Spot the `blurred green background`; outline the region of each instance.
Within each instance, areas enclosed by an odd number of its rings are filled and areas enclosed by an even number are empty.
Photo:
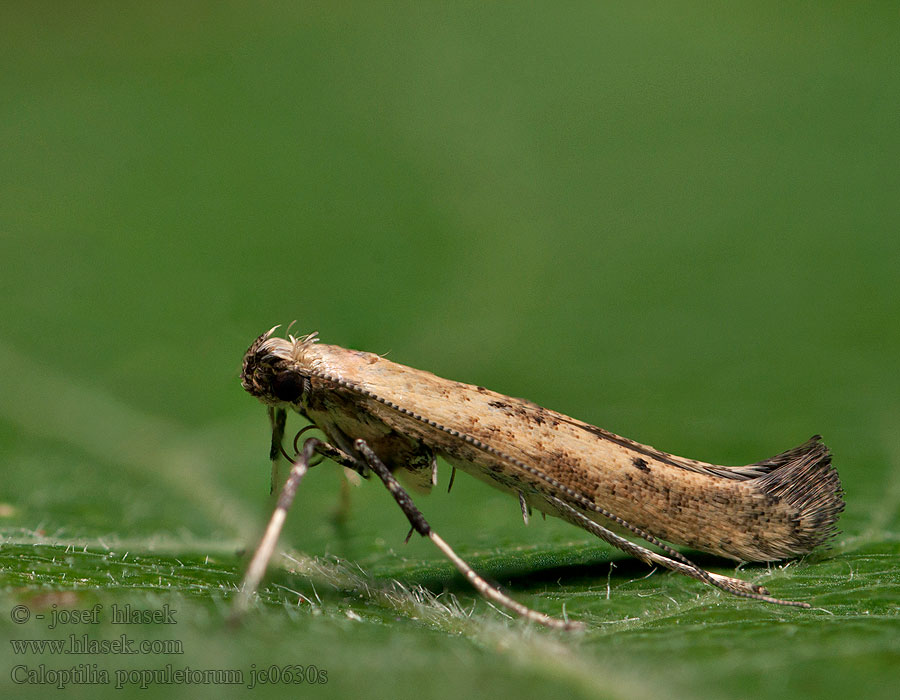
[[[900,18],[893,3],[792,5],[541,3],[31,3],[5,3],[0,10],[0,535],[0,688],[19,697],[42,696],[48,686],[15,684],[10,669],[95,664],[110,674],[110,686],[70,684],[66,697],[112,694],[116,671],[172,667],[253,669],[300,664],[327,670],[327,683],[292,692],[420,698],[532,696],[651,698],[894,696],[900,665],[900,372],[900,242]],[[243,627],[229,630],[224,620],[251,547],[269,514],[266,413],[237,383],[242,352],[260,332],[296,319],[298,332],[318,330],[325,342],[383,353],[390,359],[532,400],[668,451],[726,464],[755,462],[822,432],[845,484],[847,507],[832,551],[783,567],[747,567],[738,575],[766,583],[776,596],[810,601],[813,611],[782,609],[726,597],[691,580],[650,570],[567,525],[536,519],[525,529],[514,501],[461,475],[448,496],[446,466],[434,494],[417,500],[437,530],[480,570],[526,604],[587,622],[584,635],[560,635],[506,619],[479,598],[421,537],[404,546],[406,520],[377,483],[352,490],[350,516],[343,527],[332,518],[340,498],[338,469],[326,463],[304,481],[282,543],[295,551],[299,576],[284,558]],[[123,625],[13,623],[8,610],[88,609],[95,604],[178,609],[177,626],[127,625],[132,639],[178,639],[183,655],[82,656],[15,652],[11,639],[117,638]],[[156,685],[141,697],[283,696],[288,686]],[[699,556],[700,563],[728,573],[729,563]]]

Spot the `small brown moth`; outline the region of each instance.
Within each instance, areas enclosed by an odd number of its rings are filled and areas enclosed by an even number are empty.
[[[649,564],[666,567],[736,595],[777,604],[809,608],[809,604],[775,599],[761,586],[701,569],[663,541],[742,561],[771,561],[804,555],[835,534],[835,523],[844,506],[842,487],[828,450],[817,435],[802,445],[763,461],[735,468],[678,457],[632,441],[538,405],[388,361],[379,355],[317,343],[317,333],[284,339],[272,336],[277,326],[255,340],[243,357],[242,386],[268,406],[273,429],[271,457],[275,463],[281,453],[287,408],[302,414],[326,435],[328,443],[309,437],[295,452],[290,473],[268,527],[248,569],[237,605],[242,610],[260,583],[298,485],[316,453],[367,476],[372,471],[385,483],[416,532],[432,540],[483,596],[532,620],[553,627],[577,626],[527,608],[488,584],[435,533],[395,477],[395,473],[425,487],[436,482],[436,457],[518,498],[525,519],[533,508],[568,521]],[[660,548],[662,554],[630,541],[618,533],[634,535]]]

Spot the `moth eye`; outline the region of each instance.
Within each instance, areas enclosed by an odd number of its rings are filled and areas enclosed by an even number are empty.
[[[299,399],[304,389],[304,378],[296,372],[290,372],[284,371],[275,375],[272,381],[272,391],[274,396],[282,401],[294,403]]]

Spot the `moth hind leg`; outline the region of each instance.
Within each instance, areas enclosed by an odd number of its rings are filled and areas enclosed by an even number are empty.
[[[701,568],[676,551],[665,545],[637,528],[631,527],[632,531],[663,547],[671,556],[665,556],[633,542],[600,525],[557,497],[548,496],[548,500],[555,505],[562,517],[569,522],[583,528],[610,544],[650,565],[658,565],[676,572],[709,584],[719,589],[737,596],[785,606],[807,608],[811,607],[807,603],[784,600],[769,596],[767,588],[743,580],[710,572]]]

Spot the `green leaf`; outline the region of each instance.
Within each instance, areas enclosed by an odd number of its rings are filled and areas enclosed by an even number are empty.
[[[309,696],[416,698],[894,698],[900,666],[900,323],[899,239],[900,39],[894,6],[752,4],[552,5],[353,3],[149,4],[29,2],[0,8],[0,564],[0,692],[5,697],[100,697]],[[731,465],[757,461],[822,432],[843,480],[848,505],[832,548],[793,562],[734,569],[722,560],[698,555],[701,566],[765,584],[776,597],[810,602],[806,611],[736,599],[689,579],[643,566],[562,522],[536,518],[525,528],[516,501],[460,474],[448,495],[446,464],[433,494],[413,496],[436,530],[484,576],[533,609],[585,622],[584,632],[565,634],[536,627],[491,608],[424,538],[402,544],[409,525],[379,483],[364,483],[344,501],[341,470],[325,462],[304,480],[263,588],[238,627],[227,622],[248,559],[271,512],[266,414],[238,385],[241,355],[257,334],[297,318],[296,332],[320,331],[323,341],[389,355],[389,359],[531,400],[670,452]],[[113,608],[171,614],[172,622],[115,623]],[[148,650],[115,654],[127,641]]]

